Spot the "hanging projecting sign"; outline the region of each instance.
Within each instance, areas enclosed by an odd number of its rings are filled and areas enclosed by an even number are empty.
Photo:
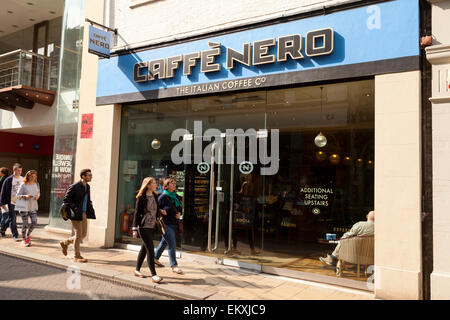
[[[106,58],[110,58],[110,33],[106,31],[96,28],[91,25],[89,27],[89,37],[88,52]]]

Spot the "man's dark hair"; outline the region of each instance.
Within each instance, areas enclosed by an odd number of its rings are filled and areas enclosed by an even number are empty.
[[[87,173],[91,173],[91,170],[89,169],[82,169],[80,172],[80,177],[83,178]]]
[[[6,176],[10,175],[9,174],[9,172],[8,168],[4,167],[2,167],[1,169],[0,167],[0,172],[2,173]]]
[[[13,170],[17,168],[22,168],[22,165],[19,163],[15,163],[13,166]]]

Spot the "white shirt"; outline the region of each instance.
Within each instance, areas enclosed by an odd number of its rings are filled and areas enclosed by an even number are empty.
[[[11,199],[11,203],[14,204],[15,204],[15,200],[18,190],[20,186],[23,181],[24,177],[21,176],[17,178],[14,175],[12,181]]]

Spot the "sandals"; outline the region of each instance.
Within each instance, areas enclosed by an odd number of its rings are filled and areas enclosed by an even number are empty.
[[[176,267],[173,267],[172,270],[173,272],[178,274],[182,274],[183,272],[180,268]]]
[[[156,266],[160,267],[164,267],[165,266],[161,263],[160,263],[158,259],[154,259],[154,262]]]
[[[157,283],[161,282],[162,278],[157,275],[153,276],[152,277],[152,282]]]
[[[135,270],[134,273],[135,276],[141,278],[145,278],[146,276],[139,271]]]

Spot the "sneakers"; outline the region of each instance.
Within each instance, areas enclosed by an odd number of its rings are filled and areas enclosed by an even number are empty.
[[[65,241],[60,241],[61,250],[64,256],[67,256],[67,252],[68,246],[63,242]]]
[[[73,258],[74,262],[85,263],[88,261],[88,260],[80,256],[81,257],[75,257]]]
[[[165,266],[161,263],[160,263],[158,259],[154,259],[154,262],[156,266],[160,267],[164,267]]]
[[[256,255],[260,254],[260,251],[255,249],[252,249],[251,251],[251,255]]]
[[[180,268],[176,267],[174,267],[173,266],[172,271],[177,274],[182,274],[183,272]]]
[[[157,283],[161,282],[162,278],[157,275],[153,276],[152,277],[152,282]]]
[[[22,241],[22,245],[26,247],[27,247],[31,246],[31,242],[30,237],[28,237]]]
[[[13,237],[13,239],[12,237],[13,241],[17,242],[20,241],[17,237]]]
[[[140,272],[141,271],[135,270],[134,271],[134,276],[141,278],[145,278],[145,275]]]
[[[331,255],[327,254],[327,257],[326,258],[322,257],[319,258],[320,261],[326,264],[331,266],[336,265],[337,259],[332,257]]]

